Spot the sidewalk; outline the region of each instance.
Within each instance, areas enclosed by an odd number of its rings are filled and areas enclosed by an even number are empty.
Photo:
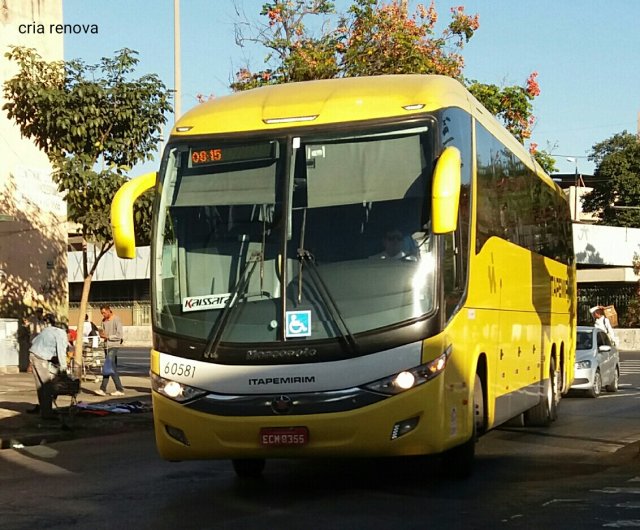
[[[59,396],[57,400],[59,421],[43,421],[38,414],[29,414],[25,412],[38,404],[33,377],[31,373],[0,374],[0,450],[16,446],[36,445],[58,441],[105,435],[136,430],[153,428],[151,408],[150,382],[148,376],[120,375],[125,391],[125,397],[97,396],[94,392],[100,385],[92,380],[81,381],[81,390],[77,397],[78,405],[89,404],[103,404],[107,409],[109,405],[139,403],[144,412],[120,413],[111,412],[101,416],[86,413],[80,408],[70,411],[71,396]],[[110,383],[109,392],[114,390],[113,383]]]

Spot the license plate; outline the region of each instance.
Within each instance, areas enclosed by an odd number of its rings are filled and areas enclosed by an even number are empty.
[[[262,428],[260,431],[260,444],[263,446],[277,447],[288,446],[301,446],[307,444],[309,439],[309,432],[307,427],[278,427],[274,428]]]

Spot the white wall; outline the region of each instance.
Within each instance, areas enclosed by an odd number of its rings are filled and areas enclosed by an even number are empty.
[[[573,224],[573,233],[574,249],[578,264],[606,266],[631,267],[635,253],[640,255],[640,229],[582,224]]]
[[[150,246],[136,247],[136,258],[131,260],[127,259],[120,259],[117,255],[113,248],[101,258],[92,281],[132,280],[137,279],[150,279]],[[84,278],[82,267],[82,251],[74,251],[68,253],[68,279],[69,283],[78,282],[82,282]],[[87,247],[89,267],[93,264],[93,248],[91,244]]]

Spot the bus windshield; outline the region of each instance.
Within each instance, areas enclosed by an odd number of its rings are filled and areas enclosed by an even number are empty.
[[[393,127],[249,140],[175,141],[167,147],[161,171],[161,196],[157,202],[154,262],[155,325],[159,330],[197,340],[230,343],[280,342],[290,340],[336,340],[423,317],[435,309],[435,248],[429,232],[429,192],[435,140],[430,120],[409,128]]]

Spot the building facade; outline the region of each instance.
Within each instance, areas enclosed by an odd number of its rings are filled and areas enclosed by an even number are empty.
[[[582,208],[582,198],[591,192],[595,176],[576,174],[554,174],[554,180],[564,189],[570,204],[573,222],[574,251],[576,256],[578,295],[577,315],[579,324],[588,325],[593,322],[588,308],[597,305],[614,305],[618,313],[621,326],[628,327],[632,324],[627,321],[626,315],[629,302],[638,296],[639,278],[634,272],[633,263],[636,256],[640,256],[640,229],[600,225],[596,225],[598,218],[592,213],[584,212]]]
[[[6,111],[0,111],[0,318],[17,318],[30,313],[38,306],[66,317],[68,307],[66,205],[51,177],[51,168],[47,156],[28,139],[22,137],[16,124],[7,118]],[[0,85],[17,73],[17,67],[4,56],[10,46],[21,46],[33,48],[47,61],[63,60],[63,35],[48,31],[52,25],[61,24],[63,20],[62,0],[3,0],[0,4]],[[0,90],[0,108],[7,102]]]

